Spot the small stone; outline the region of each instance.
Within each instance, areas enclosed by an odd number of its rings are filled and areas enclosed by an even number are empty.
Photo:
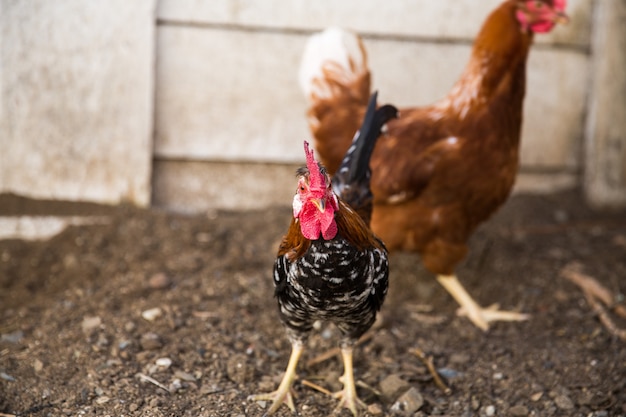
[[[164,273],[156,273],[150,277],[148,282],[151,289],[163,289],[169,287],[171,284],[171,279]]]
[[[209,385],[203,385],[200,389],[200,393],[203,395],[208,395],[223,391],[222,390],[222,388],[217,385],[213,384]],[[264,392],[266,391],[268,392],[275,388],[275,383],[274,385],[272,381],[271,385],[267,385],[267,390],[263,385],[259,385],[260,389]]]
[[[158,307],[150,309],[149,309],[142,312],[141,314],[144,319],[148,321],[153,321],[160,317],[163,313],[162,309]]]
[[[182,383],[180,379],[176,378],[170,384],[168,388],[171,393],[177,392],[178,391],[183,387]]]
[[[158,358],[155,362],[158,367],[163,369],[167,369],[172,365],[172,361],[170,358],[164,357],[162,358]]]
[[[554,398],[554,401],[557,407],[562,410],[570,410],[574,409],[574,404],[573,402],[568,396],[564,395],[559,395]]]
[[[159,349],[164,345],[159,335],[152,333],[147,333],[142,335],[140,340],[140,344],[143,350],[154,350]]]
[[[123,340],[118,343],[118,349],[120,350],[124,350],[130,346],[131,345],[131,341],[129,340]]]
[[[383,414],[383,410],[380,404],[376,403],[368,405],[367,410],[367,411],[370,415],[374,415],[374,416]]]
[[[104,404],[111,400],[110,399],[110,398],[106,396],[103,396],[96,398],[95,402],[98,404]]]
[[[129,321],[124,324],[124,329],[125,331],[130,333],[134,332],[136,328],[136,324],[134,322],[130,321]]]
[[[538,392],[530,396],[531,400],[531,401],[536,402],[540,400],[542,398],[543,394],[542,392]]]
[[[175,371],[174,375],[182,380],[189,382],[195,382],[196,380],[196,378],[191,374],[180,370],[176,370],[178,371]]]
[[[265,409],[267,406],[267,401],[263,400],[257,400],[256,403],[260,408]]]
[[[6,372],[0,372],[0,379],[11,382],[15,382],[17,380],[12,376],[11,375],[4,373]]]
[[[473,411],[477,411],[480,407],[480,399],[476,396],[472,396],[471,399],[471,407]]]
[[[411,385],[396,374],[391,374],[381,381],[379,385],[382,393],[385,398],[391,401],[395,399],[401,394],[408,390]]]
[[[484,412],[485,410],[485,415],[489,417],[492,416],[494,416],[496,411],[495,406],[491,405],[489,405],[485,407]]]
[[[409,415],[414,413],[422,407],[424,403],[423,397],[419,391],[414,387],[412,387],[407,391],[401,395],[391,408],[391,410],[396,411],[402,411]]]
[[[101,326],[102,322],[100,317],[96,316],[91,317],[89,316],[85,316],[81,324],[82,330],[87,333],[88,332]]]
[[[15,344],[19,343],[23,338],[25,333],[21,330],[17,330],[10,333],[6,333],[1,335],[0,339],[1,341],[10,343]]]
[[[522,405],[517,405],[515,406],[514,406],[509,409],[509,413],[511,416],[518,417],[523,417],[528,416],[529,412],[528,408]]]
[[[36,373],[38,373],[42,371],[44,366],[42,361],[38,359],[35,359],[33,362],[33,368]]]
[[[468,363],[471,359],[470,355],[465,353],[454,353],[450,355],[449,361],[451,364],[460,365]]]
[[[134,412],[138,410],[140,407],[139,405],[135,403],[131,403],[129,406],[129,410],[130,412]]]

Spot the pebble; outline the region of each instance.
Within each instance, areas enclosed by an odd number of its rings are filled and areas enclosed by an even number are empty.
[[[153,289],[163,289],[169,287],[171,284],[171,280],[166,274],[161,272],[162,273],[157,273],[151,276],[149,279],[148,284],[149,282],[149,287]]]
[[[123,340],[118,343],[118,348],[119,350],[123,350],[130,346],[131,345],[131,341],[129,340]]]
[[[183,386],[181,380],[177,378],[176,378],[170,383],[169,387],[168,387],[170,392],[173,393],[179,391]]]
[[[384,397],[390,400],[394,400],[401,394],[406,391],[410,387],[409,383],[401,378],[396,374],[391,374],[381,381],[379,385],[382,393]]]
[[[21,330],[17,330],[10,333],[6,333],[1,335],[0,339],[1,341],[16,344],[20,342],[23,338],[25,333]]]
[[[537,392],[530,397],[533,402],[539,401],[542,397],[543,396],[543,392]]]
[[[158,334],[151,333],[146,333],[142,335],[140,340],[140,344],[143,350],[154,350],[159,349],[163,346],[163,342]]]
[[[189,382],[195,382],[196,380],[196,378],[191,374],[180,370],[176,370],[178,371],[175,371],[174,375],[182,380]]]
[[[106,396],[103,396],[99,397],[94,401],[98,404],[104,404],[111,400],[110,399],[110,398]]]
[[[403,411],[409,415],[414,413],[422,407],[424,403],[424,399],[420,392],[414,387],[412,387],[407,391],[401,395],[391,408],[392,411]]]
[[[167,369],[172,365],[172,361],[171,359],[166,357],[161,357],[163,358],[158,358],[155,362],[158,367],[160,368]]]
[[[484,410],[485,411],[485,415],[489,417],[492,416],[494,416],[496,411],[495,406],[491,405],[487,406],[486,406]]]
[[[81,325],[83,332],[88,332],[92,330],[101,326],[102,322],[100,317],[96,316],[91,317],[89,316],[85,316],[82,321]]]
[[[372,415],[374,416],[383,414],[383,410],[380,404],[375,403],[367,406],[367,412]]]
[[[153,321],[160,317],[163,313],[162,309],[158,307],[154,308],[153,308],[143,311],[141,314],[144,319],[148,321]]]
[[[4,373],[6,372],[0,372],[0,379],[11,382],[15,382],[17,380],[12,376],[11,375]]]
[[[136,328],[136,324],[132,321],[129,321],[124,324],[124,329],[125,331],[130,333],[134,332]]]
[[[511,407],[509,410],[509,414],[514,417],[523,417],[528,416],[529,412],[528,408],[522,405],[518,405]]]
[[[573,402],[568,396],[564,395],[559,395],[554,398],[554,402],[559,409],[564,410],[570,410],[574,409],[574,404]]]
[[[36,373],[38,373],[42,371],[44,366],[43,362],[41,360],[37,359],[36,358],[33,362],[33,368]]]
[[[449,361],[451,364],[460,365],[468,363],[471,359],[470,355],[466,353],[454,353],[450,355]]]

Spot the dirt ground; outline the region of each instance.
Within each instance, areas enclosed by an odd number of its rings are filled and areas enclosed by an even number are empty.
[[[290,347],[276,312],[271,273],[276,247],[289,222],[289,206],[250,212],[213,212],[189,217],[157,210],[34,201],[1,195],[0,214],[94,214],[107,216],[107,225],[73,226],[48,241],[0,240],[0,415],[39,416],[261,416],[269,405],[246,400],[250,394],[274,390],[287,364]],[[505,309],[518,309],[533,316],[529,322],[496,324],[485,334],[455,314],[456,303],[419,264],[418,256],[401,254],[391,257],[390,293],[383,308],[383,322],[357,350],[354,364],[360,397],[370,406],[362,415],[457,416],[626,416],[626,344],[603,326],[579,287],[562,277],[562,269],[574,262],[613,293],[616,303],[623,305],[626,291],[626,213],[596,212],[586,207],[575,191],[549,196],[515,196],[472,238],[470,255],[458,272],[467,289],[484,305],[498,301]],[[337,331],[324,324],[309,340],[295,385],[297,410],[300,416],[332,416],[336,400],[301,383],[303,379],[335,391],[343,367],[337,357],[315,364],[307,362],[337,345]],[[435,383],[425,365],[413,352],[418,347],[429,357],[452,390],[446,395]],[[626,329],[626,322],[613,315],[616,325]],[[276,415],[293,416],[285,406]],[[346,409],[337,415],[351,416]]]

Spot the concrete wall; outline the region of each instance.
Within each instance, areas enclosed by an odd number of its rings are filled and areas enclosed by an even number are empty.
[[[150,200],[150,181],[152,154],[155,21],[156,0],[113,0],[104,2],[77,0],[50,1],[44,0],[15,1],[0,0],[0,67],[0,192],[13,192],[31,197],[94,201],[108,203],[128,200],[140,205],[147,205]]]
[[[380,100],[403,106],[428,104],[445,95],[466,64],[473,39],[488,12],[498,5],[501,0],[389,0],[385,2],[348,0],[269,0],[260,2],[173,0],[108,1],[72,0],[19,2],[0,0],[0,83],[0,190],[36,197],[114,202],[125,200],[189,211],[213,208],[248,208],[289,203],[293,190],[293,170],[302,162],[301,141],[310,136],[305,121],[305,102],[296,80],[300,57],[309,34],[331,25],[342,25],[363,34]],[[589,197],[599,204],[609,202],[626,203],[626,156],[624,111],[625,85],[623,34],[623,3],[612,0],[568,0],[569,25],[556,28],[550,35],[537,36],[528,61],[528,84],[522,146],[522,167],[516,191],[545,192],[585,184]]]

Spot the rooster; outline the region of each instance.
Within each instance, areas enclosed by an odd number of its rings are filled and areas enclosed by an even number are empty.
[[[369,190],[369,161],[374,143],[387,119],[396,115],[396,109],[386,105],[376,111],[375,93],[371,101],[370,110],[359,133],[355,135],[354,144],[348,152],[334,181],[339,197],[334,192],[330,177],[325,170],[314,158],[313,152],[305,141],[306,166],[297,171],[298,185],[293,201],[293,217],[287,233],[281,242],[274,268],[274,282],[280,317],[293,347],[285,374],[277,390],[271,393],[251,396],[251,400],[269,400],[274,401],[267,414],[273,414],[284,402],[295,412],[291,389],[305,341],[316,320],[330,321],[335,324],[342,334],[341,353],[344,365],[343,390],[333,395],[340,400],[338,407],[346,407],[356,416],[358,406],[363,407],[364,403],[358,398],[354,381],[352,361],[353,347],[358,338],[371,327],[386,295],[388,283],[388,265],[386,248],[380,240],[372,233],[367,224],[349,203],[367,215],[371,202]]]
[[[386,137],[378,142],[371,158],[371,188],[375,199],[370,228],[383,240],[390,251],[403,250],[419,253],[423,263],[460,305],[461,309],[478,328],[487,330],[490,322],[501,320],[525,320],[528,315],[500,310],[495,307],[483,308],[468,294],[455,275],[455,268],[467,254],[467,241],[477,226],[486,220],[506,201],[514,183],[518,167],[527,56],[535,33],[548,33],[557,23],[566,21],[565,0],[506,0],[487,17],[476,39],[466,68],[447,96],[429,107],[401,109],[402,117],[389,123]],[[309,125],[321,161],[333,174],[338,168],[343,154],[350,144],[351,134],[362,118],[370,89],[370,77],[365,50],[359,37],[348,31],[332,28],[309,39],[301,64],[300,81],[309,103],[308,115]]]

